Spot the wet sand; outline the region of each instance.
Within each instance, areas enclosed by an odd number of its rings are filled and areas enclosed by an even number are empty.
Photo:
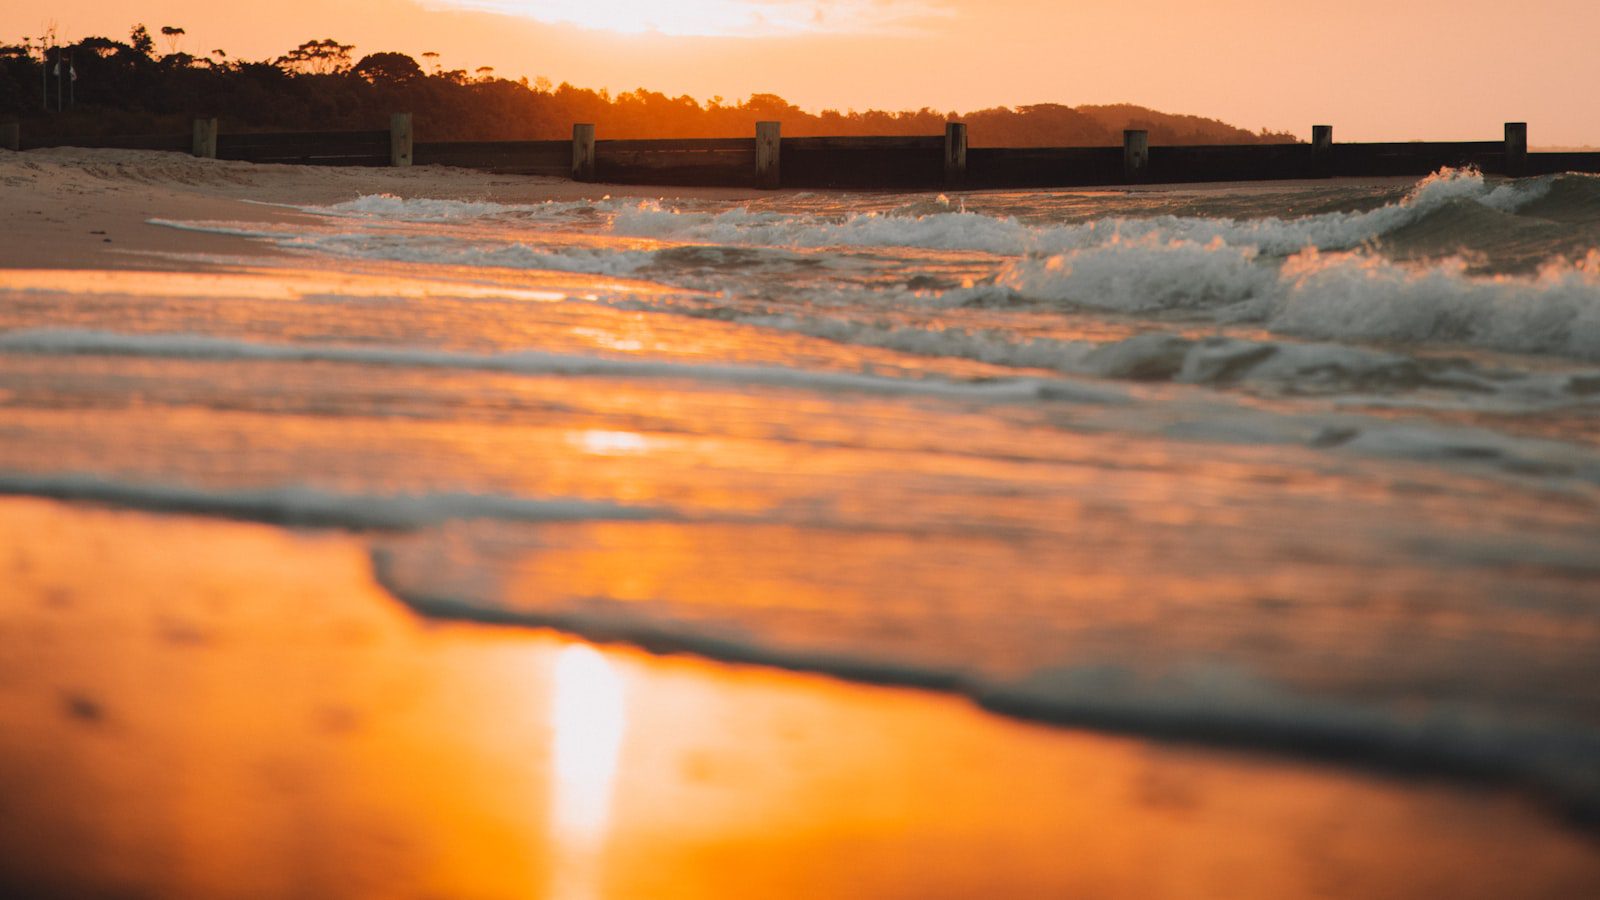
[[[16,498],[0,501],[0,564],[9,587],[0,603],[0,886],[8,896],[889,897],[1581,897],[1600,891],[1600,845],[1510,793],[1027,725],[987,715],[952,697],[582,644],[553,633],[422,622],[377,587],[360,541],[342,534],[133,513]]]

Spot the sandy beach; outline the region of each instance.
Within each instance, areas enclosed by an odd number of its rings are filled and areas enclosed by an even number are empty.
[[[196,159],[187,155],[154,151],[55,148],[0,155],[0,205],[9,215],[4,242],[0,242],[0,266],[38,268],[193,269],[194,262],[165,262],[159,254],[176,253],[251,256],[272,254],[271,245],[231,236],[177,231],[149,223],[151,219],[287,223],[311,220],[286,207],[335,203],[373,194],[519,203],[618,196],[651,197],[688,195],[675,189],[581,184],[565,179],[494,175],[446,167],[381,168],[290,166]],[[696,197],[738,199],[754,196],[754,191],[704,188],[687,192]]]
[[[55,488],[55,500],[12,487],[0,504],[0,894],[23,897],[626,897],[1571,898],[1600,895],[1600,837],[1524,789],[1495,780],[1419,773],[1006,719],[958,695],[641,650],[625,641],[594,645],[555,630],[427,617],[381,582],[374,547],[411,526],[278,514],[280,525],[213,508]],[[709,497],[747,518],[662,520],[642,539],[602,523],[580,541],[540,535],[538,564],[517,571],[526,596],[561,590],[623,602],[733,574],[779,598],[803,579],[778,564],[709,562],[690,543],[734,548],[760,511],[809,507],[756,496],[824,451],[795,450],[745,479],[672,482],[598,412],[580,428],[570,392],[611,416],[706,417],[740,402],[774,418],[759,399],[634,396],[624,381],[586,371],[550,388],[508,369],[469,383],[449,359],[418,376],[394,367],[347,377],[337,357],[310,357],[310,375],[398,411],[335,425],[326,409],[296,409],[289,425],[251,424],[281,410],[215,401],[202,415],[166,398],[167,383],[200,392],[263,380],[275,357],[258,356],[242,374],[216,375],[211,348],[175,361],[113,354],[129,398],[39,401],[44,389],[102,375],[94,353],[22,359],[0,390],[0,469],[28,474],[99,471],[103,448],[126,443],[116,474],[132,482],[192,450],[192,486],[233,490],[219,458],[281,455],[284,466],[328,464],[335,431],[364,448],[424,446],[471,461],[472,471],[579,501],[691,506]],[[324,220],[289,207],[340,203],[370,195],[515,204],[664,193],[426,167],[399,170],[258,166],[147,152],[64,149],[0,154],[0,294],[15,299],[6,328],[49,326],[58,293],[88,296],[62,327],[160,330],[94,292],[183,302],[189,275],[213,276],[194,295],[263,298],[274,278],[295,294],[296,318],[269,324],[246,305],[212,339],[299,334],[338,262],[305,263],[269,241],[155,225],[151,220],[313,227]],[[624,305],[580,313],[528,296],[452,335],[451,353],[531,345],[563,352],[640,347],[674,362],[739,344],[752,368],[803,351],[816,372],[843,371],[835,341],[808,334],[772,350],[726,316],[650,324],[645,286]],[[989,358],[923,362],[885,342],[861,351],[864,372],[907,371],[991,382],[1007,374]],[[415,380],[427,390],[456,390],[477,419],[451,434],[397,399]],[[754,437],[731,428],[715,441],[671,446],[665,465],[711,472]],[[482,288],[562,291],[545,276],[495,270],[473,276]],[[842,443],[858,425],[824,408],[814,429]],[[534,431],[529,422],[592,436],[584,453]],[[442,561],[477,537],[472,524],[447,524]],[[908,433],[913,414],[874,394],[872,411]],[[814,465],[831,478],[867,471],[866,454]],[[518,303],[557,323],[512,334]],[[1045,426],[1008,409],[1004,425],[1031,441]],[[960,458],[950,476],[977,482],[999,470]],[[792,590],[799,609],[824,608],[828,586]],[[872,567],[822,545],[844,579]],[[896,537],[864,532],[851,541],[897,554]],[[700,200],[745,200],[741,191],[693,191]],[[82,436],[28,446],[20,432]],[[950,538],[905,539],[928,556]],[[268,446],[273,434],[293,435],[295,455]],[[988,414],[963,393],[961,416]],[[963,426],[987,440],[1001,427]]]

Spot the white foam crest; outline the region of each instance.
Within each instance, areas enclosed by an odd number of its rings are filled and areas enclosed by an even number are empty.
[[[612,230],[620,235],[743,246],[806,247],[894,247],[976,251],[1000,254],[1013,254],[1030,245],[1032,230],[1013,218],[998,218],[967,212],[942,212],[916,216],[891,215],[877,212],[857,213],[838,219],[788,215],[740,208],[717,214],[680,211],[651,200],[617,210],[612,220]]]
[[[1478,171],[1447,169],[1421,180],[1403,200],[1373,210],[1322,214],[1294,219],[1271,217],[1244,220],[1166,215],[1142,218],[1108,217],[1078,225],[1030,226],[1012,217],[997,217],[966,211],[937,211],[921,214],[868,212],[839,217],[820,217],[735,209],[721,213],[687,212],[651,200],[616,206],[610,225],[615,233],[631,236],[737,245],[797,247],[889,247],[981,252],[1009,256],[1052,254],[1124,243],[1179,241],[1204,245],[1220,243],[1280,257],[1308,248],[1345,249],[1355,247],[1424,218],[1452,203],[1471,200],[1509,213],[1549,192],[1550,178],[1490,186]]]
[[[181,221],[156,218],[146,220],[148,224],[189,232],[263,239],[291,239],[303,236],[303,231],[292,230],[284,226],[275,226],[268,223],[232,221]]]
[[[313,205],[296,207],[303,211],[324,216],[394,220],[416,222],[436,222],[489,217],[505,217],[536,218],[557,217],[577,211],[588,211],[597,205],[589,201],[546,201],[535,204],[504,204],[495,202],[413,197],[407,198],[385,193],[372,195],[363,195],[353,200],[326,205]]]
[[[0,352],[70,355],[79,354],[210,360],[252,360],[286,362],[320,362],[470,370],[537,376],[656,378],[775,388],[975,399],[993,402],[1019,402],[1043,398],[1088,403],[1115,403],[1125,399],[1120,392],[1092,386],[1024,378],[979,382],[956,382],[934,379],[905,379],[850,372],[800,370],[766,366],[683,363],[657,359],[589,356],[533,351],[481,354],[420,348],[261,343],[184,334],[140,334],[64,329],[34,329],[0,333]]]
[[[997,283],[1028,297],[1069,303],[1076,306],[1132,312],[1145,312],[1178,308],[1209,308],[1248,300],[1271,291],[1278,280],[1271,268],[1257,264],[1255,248],[1231,246],[1216,240],[1204,245],[1188,241],[1163,240],[1152,233],[1141,238],[1115,239],[1101,246],[1044,257],[1028,257],[1009,264],[997,278]]]
[[[618,250],[589,245],[568,246],[557,250],[547,250],[521,242],[496,244],[480,241],[463,241],[445,236],[382,232],[359,232],[285,236],[279,242],[284,246],[357,259],[459,266],[529,269],[620,277],[632,275],[656,262],[657,250]]]
[[[457,493],[377,495],[338,493],[302,486],[238,490],[213,490],[180,485],[125,482],[85,473],[37,475],[0,472],[0,493],[92,502],[151,511],[232,518],[290,526],[359,529],[415,529],[461,519],[489,519],[530,522],[676,519],[676,513],[658,508],[628,506],[610,502],[569,499],[541,500],[497,495]]]
[[[1551,354],[1600,361],[1600,252],[1598,248],[1576,263],[1551,263],[1534,276],[1469,276],[1460,259],[1420,268],[1362,255],[1305,253],[1286,262],[1264,318],[1274,331],[1318,338],[1464,344],[1515,352]]]
[[[1465,344],[1492,349],[1600,360],[1600,248],[1575,262],[1557,261],[1532,276],[1471,276],[1459,258],[1428,264],[1397,263],[1366,254],[1303,251],[1276,267],[1258,263],[1253,249],[1215,242],[1207,245],[1147,238],[1010,263],[997,278],[995,285],[1030,300],[1134,313],[1180,310],[1208,311],[1219,320],[1260,322],[1280,333],[1323,339]]]

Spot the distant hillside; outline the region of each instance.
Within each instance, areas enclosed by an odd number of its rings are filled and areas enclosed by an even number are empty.
[[[593,122],[606,138],[717,137],[751,135],[757,120],[779,120],[787,136],[939,134],[947,120],[965,121],[973,146],[1087,146],[1120,144],[1123,128],[1148,128],[1152,143],[1226,144],[1295,141],[1291,134],[1254,133],[1213,119],[1163,113],[1132,105],[1070,107],[1052,104],[984,109],[963,114],[931,110],[808,113],[772,94],[756,94],[741,102],[674,97],[644,89],[618,93],[495,78],[489,69],[430,72],[404,53],[380,52],[353,59],[351,46],[329,39],[309,41],[273,61],[233,61],[221,50],[200,58],[180,51],[157,55],[150,31],[136,25],[126,43],[96,36],[66,47],[0,46],[0,115],[25,118],[30,138],[83,138],[186,130],[192,115],[219,115],[224,131],[385,128],[390,111],[413,111],[418,135],[423,140],[561,139],[569,136],[572,122]],[[161,29],[173,47],[182,29]]]

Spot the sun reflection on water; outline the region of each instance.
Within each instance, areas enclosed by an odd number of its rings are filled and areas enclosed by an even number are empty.
[[[646,450],[649,442],[645,437],[634,432],[592,429],[575,433],[569,437],[569,442],[587,453],[597,455],[620,455],[640,453]]]
[[[558,898],[599,896],[598,857],[608,828],[621,747],[626,725],[626,706],[622,680],[610,661],[592,647],[579,644],[564,648],[556,659],[551,710],[554,780],[551,808],[551,831],[561,850],[555,869],[551,895]]]

